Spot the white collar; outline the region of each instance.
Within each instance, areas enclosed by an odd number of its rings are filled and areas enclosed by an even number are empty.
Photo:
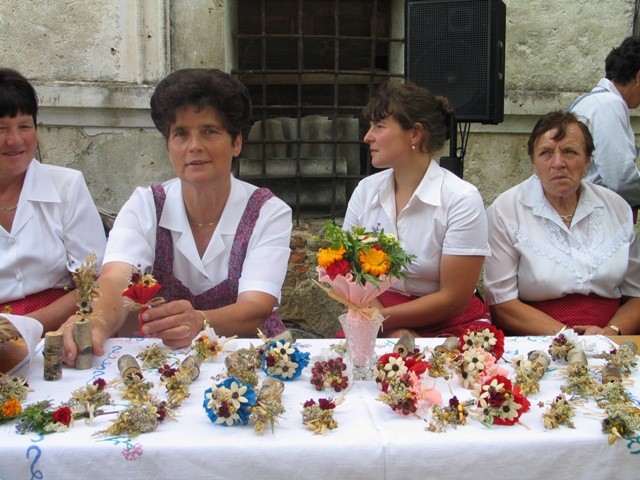
[[[205,265],[218,255],[222,254],[225,248],[223,237],[235,235],[243,212],[238,212],[238,205],[246,205],[248,198],[247,192],[238,180],[231,176],[231,186],[230,193],[217,226],[203,257],[199,259],[192,231],[189,224],[182,194],[182,186],[179,179],[173,179],[163,184],[166,194],[165,204],[160,219],[159,226],[180,234],[176,241],[175,246],[206,276]]]
[[[602,88],[617,96],[623,104],[624,104],[628,112],[628,107],[624,99],[621,94],[617,89],[614,83],[610,81],[610,80],[606,78],[602,78],[597,84],[596,88]]]
[[[442,202],[441,197],[442,186],[445,178],[445,174],[442,168],[433,160],[432,160],[428,168],[408,203],[409,205],[415,196],[423,203],[436,206],[441,206]],[[378,194],[371,200],[382,204],[389,203],[393,198],[393,203],[395,204],[394,178],[392,169],[389,169],[387,178],[383,182],[380,187]]]
[[[43,202],[60,203],[61,199],[49,174],[44,166],[34,158],[28,167],[20,196],[20,200],[24,200],[36,202]]]
[[[517,201],[523,205],[532,209],[535,215],[556,221],[559,215],[551,205],[545,196],[540,179],[534,174],[522,183],[521,188],[519,189]],[[597,208],[604,208],[604,203],[583,180],[580,185],[580,195],[574,216],[574,221],[578,221],[587,216]]]

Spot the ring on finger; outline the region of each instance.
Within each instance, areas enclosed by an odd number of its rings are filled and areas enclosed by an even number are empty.
[[[183,326],[187,328],[187,336],[190,336],[191,334],[191,325],[188,323],[184,323]]]

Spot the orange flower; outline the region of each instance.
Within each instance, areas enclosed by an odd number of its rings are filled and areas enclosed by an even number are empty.
[[[338,250],[336,250],[329,248],[320,248],[318,253],[317,260],[318,265],[326,269],[328,267],[333,263],[338,260],[342,260],[346,251],[345,246],[340,246]]]
[[[384,251],[375,248],[371,248],[366,252],[361,249],[358,256],[364,272],[374,276],[378,276],[386,273],[391,266],[388,256]]]
[[[11,398],[2,404],[2,416],[5,418],[10,418],[16,416],[22,412],[22,407],[19,401],[14,398]]]

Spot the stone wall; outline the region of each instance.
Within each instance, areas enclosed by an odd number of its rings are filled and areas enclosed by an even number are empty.
[[[39,156],[43,162],[69,166],[83,171],[97,205],[108,212],[117,212],[136,186],[163,181],[173,176],[162,137],[153,128],[148,109],[150,95],[156,82],[174,69],[189,67],[216,67],[230,72],[234,62],[232,36],[235,0],[1,0],[0,5],[0,43],[3,47],[2,66],[18,69],[33,80],[40,98]],[[501,125],[472,125],[465,161],[464,177],[478,187],[487,205],[500,193],[530,175],[531,169],[526,153],[526,139],[537,118],[550,110],[566,108],[576,96],[592,88],[603,74],[604,57],[632,31],[635,0],[504,0],[507,8],[505,120]],[[305,321],[303,328],[326,336],[331,334],[341,307],[330,301],[312,282],[315,258],[307,252],[307,239],[324,221],[301,221],[292,240],[293,253],[282,302],[283,315],[292,322]],[[634,130],[640,132],[640,122],[634,117]],[[403,1],[393,0],[401,8]]]
[[[301,220],[294,228],[292,233],[291,248],[292,252],[290,257],[288,270],[282,293],[282,299],[280,313],[286,325],[290,327],[300,329],[316,337],[331,337],[339,327],[337,318],[344,308],[341,304],[332,299],[313,281],[317,279],[316,269],[316,251],[313,239],[327,220]]]

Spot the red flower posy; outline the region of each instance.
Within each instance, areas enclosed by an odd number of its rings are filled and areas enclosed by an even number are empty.
[[[522,414],[526,412],[530,409],[530,403],[526,396],[522,394],[519,385],[513,387],[511,381],[507,378],[501,375],[496,375],[486,379],[481,387],[480,392],[482,395],[477,404],[480,408],[483,402],[496,412],[487,416],[491,419],[491,423],[498,425],[503,425],[510,426],[516,424],[519,420]],[[519,405],[515,415],[511,414],[509,415],[505,414],[508,410],[510,403],[511,407],[514,403]],[[502,388],[497,389],[492,387],[492,382],[498,385],[502,385]],[[512,400],[507,399],[512,396]]]
[[[142,306],[148,305],[150,301],[154,298],[155,294],[160,290],[161,286],[159,283],[154,283],[147,286],[140,284],[134,284],[122,292],[122,296],[128,297],[134,302]]]
[[[162,287],[160,283],[156,282],[154,278],[150,275],[142,275],[138,272],[134,272],[131,278],[129,287],[122,292],[122,296],[129,298],[132,302],[135,308],[141,308],[138,313],[139,325],[139,332],[141,332],[144,322],[142,319],[142,315],[148,308],[150,303],[153,301],[156,294]],[[159,298],[160,303],[164,301],[163,299]]]
[[[504,352],[504,344],[505,336],[502,331],[491,324],[477,323],[470,326],[459,338],[460,350],[463,351],[473,348],[482,348],[486,351],[492,354],[496,361],[500,359]]]
[[[419,378],[429,367],[429,363],[420,359],[416,359],[415,357],[403,357],[398,353],[387,353],[380,356],[377,361],[376,367],[381,374],[378,381],[382,380],[382,374],[387,370],[397,370],[400,365],[404,364],[408,372],[414,372]],[[391,365],[390,368],[385,369],[385,366],[390,363],[390,358],[397,359],[394,363],[396,365]],[[397,360],[402,359],[398,362]]]
[[[70,425],[72,418],[72,413],[69,407],[65,406],[60,408],[53,412],[52,417],[54,421],[63,425],[68,426]]]

